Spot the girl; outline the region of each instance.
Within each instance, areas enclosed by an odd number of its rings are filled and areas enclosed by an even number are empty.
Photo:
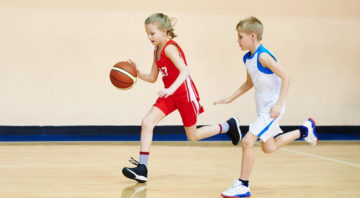
[[[130,162],[137,166],[134,168],[123,168],[122,172],[127,177],[142,183],[147,181],[147,165],[149,156],[149,152],[152,141],[153,134],[153,130],[156,124],[173,111],[178,110],[181,116],[182,120],[187,136],[190,141],[195,141],[213,136],[222,133],[227,133],[232,140],[232,144],[236,145],[240,142],[241,136],[238,119],[234,117],[230,118],[227,122],[221,124],[204,127],[197,129],[196,124],[198,115],[204,111],[199,102],[200,99],[195,85],[190,76],[190,72],[188,68],[184,53],[179,45],[172,39],[176,37],[172,23],[168,16],[161,13],[156,13],[145,19],[145,27],[148,38],[155,47],[154,54],[154,59],[150,74],[145,74],[141,72],[133,61],[128,61],[136,67],[138,77],[143,80],[152,83],[156,81],[160,70],[161,71],[164,88],[158,92],[159,97],[148,113],[142,121],[141,126],[140,155],[139,162],[131,158]]]

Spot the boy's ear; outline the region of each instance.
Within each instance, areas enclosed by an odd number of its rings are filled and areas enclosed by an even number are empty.
[[[251,39],[256,39],[257,37],[255,33],[251,33]]]

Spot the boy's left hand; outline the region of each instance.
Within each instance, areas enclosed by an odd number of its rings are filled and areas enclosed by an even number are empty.
[[[273,106],[272,107],[270,111],[270,117],[276,119],[280,114],[282,107],[282,105],[276,104]]]

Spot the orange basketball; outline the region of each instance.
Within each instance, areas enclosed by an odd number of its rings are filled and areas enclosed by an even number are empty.
[[[110,79],[113,85],[118,88],[123,89],[128,89],[130,88],[136,83],[137,79],[137,73],[135,67],[133,66],[128,62],[123,61],[115,64],[112,68],[110,72]]]

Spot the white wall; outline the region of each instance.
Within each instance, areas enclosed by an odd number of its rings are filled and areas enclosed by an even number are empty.
[[[178,19],[175,30],[178,35],[177,40],[185,52],[192,77],[198,88],[205,111],[199,118],[199,124],[218,123],[235,114],[247,126],[256,116],[252,90],[229,105],[213,106],[212,102],[230,94],[244,82],[246,75],[242,59],[243,53],[238,46],[235,26],[240,19],[250,15],[256,15],[265,25],[263,44],[276,55],[282,66],[290,76],[292,81],[287,100],[287,110],[281,124],[288,125],[301,124],[308,116],[312,116],[319,125],[360,125],[360,97],[359,84],[360,65],[358,59],[360,52],[360,2],[355,0],[338,1],[334,0],[303,1],[261,0],[253,1],[231,0],[219,1],[199,0],[169,1],[129,1],[115,0],[93,1],[79,0],[75,1],[21,0],[1,0],[0,8],[0,125],[139,125],[142,119],[156,99],[156,93],[162,87],[161,76],[156,84],[150,84],[140,81],[130,90],[122,91],[112,87],[108,76],[112,65],[119,61],[131,58],[145,71],[150,71],[153,55],[153,47],[146,37],[143,24],[146,17],[155,12],[162,12]],[[180,125],[181,120],[177,112],[160,122],[161,125]]]

